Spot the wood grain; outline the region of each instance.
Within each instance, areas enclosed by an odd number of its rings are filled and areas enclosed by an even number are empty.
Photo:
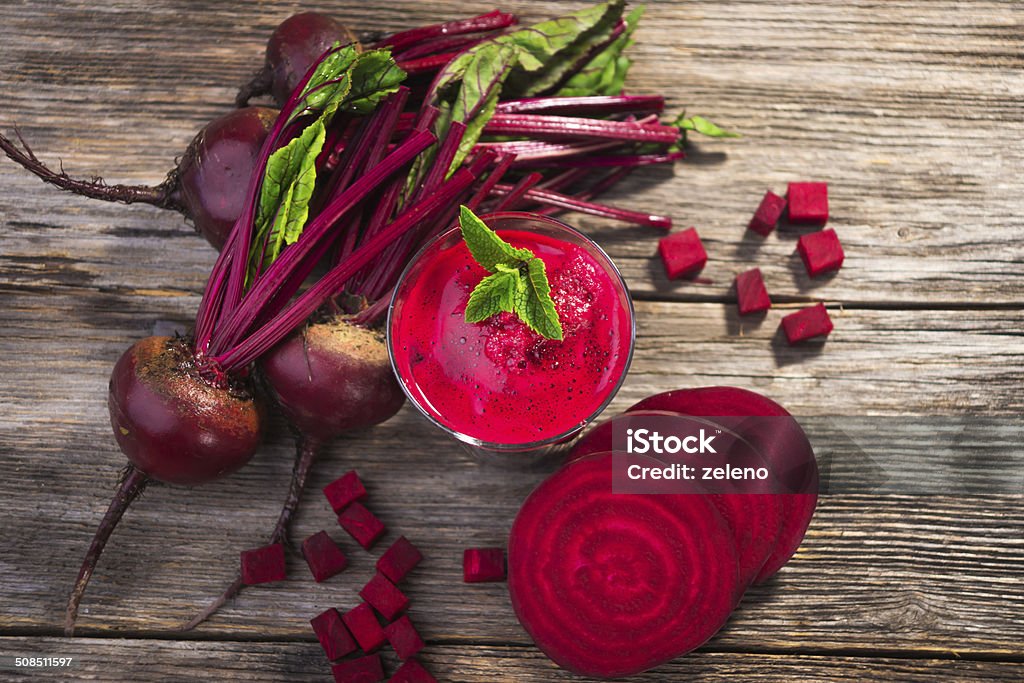
[[[612,253],[637,297],[639,340],[631,375],[612,408],[619,409],[652,392],[685,386],[731,384],[764,392],[806,419],[820,453],[834,453],[841,475],[856,478],[857,449],[876,459],[895,458],[914,445],[872,433],[871,423],[836,430],[834,416],[877,416],[888,425],[901,416],[938,444],[946,436],[926,433],[935,416],[1019,417],[1024,405],[1024,208],[1018,178],[1024,157],[1023,5],[1016,2],[809,0],[785,3],[668,0],[651,4],[636,49],[631,91],[667,93],[675,111],[685,107],[745,133],[739,142],[698,141],[678,168],[640,171],[612,197],[618,203],[672,214],[678,227],[697,226],[709,251],[708,284],[665,282],[654,254],[660,232],[571,217]],[[350,467],[358,467],[370,486],[371,506],[390,526],[386,542],[403,532],[423,547],[428,559],[408,584],[415,616],[429,642],[426,658],[443,681],[575,681],[540,655],[516,623],[503,585],[466,587],[459,579],[461,548],[502,543],[519,503],[545,471],[498,471],[481,467],[407,409],[385,426],[338,441],[315,468],[293,537],[326,529],[350,551],[353,567],[330,583],[315,585],[298,557],[288,560],[292,578],[282,585],[250,590],[187,640],[174,630],[230,578],[239,550],[258,544],[275,515],[290,471],[291,444],[279,423],[253,464],[229,479],[194,491],[154,486],[125,517],[82,605],[82,639],[56,639],[66,592],[123,463],[106,425],[105,388],[112,362],[136,338],[188,326],[214,254],[177,216],[150,208],[107,205],[58,194],[3,159],[0,163],[0,583],[0,678],[123,680],[323,680],[327,671],[306,622],[326,606],[351,606],[373,563],[337,528],[317,489]],[[987,496],[837,494],[823,497],[805,544],[776,581],[751,591],[724,630],[703,649],[635,680],[1020,680],[1023,676],[1024,498],[1005,484]],[[203,123],[227,108],[237,84],[255,69],[272,26],[301,5],[273,0],[244,8],[189,0],[11,1],[0,4],[0,130],[18,126],[40,155],[78,175],[104,174],[112,182],[158,182]],[[846,264],[836,277],[809,281],[793,252],[799,231],[786,227],[764,240],[743,230],[764,189],[802,178],[830,181],[832,220],[847,251]],[[493,8],[486,2],[324,2],[301,3],[340,16],[358,30],[398,29]],[[810,299],[827,300],[837,328],[826,343],[790,349],[777,336],[779,317]],[[761,322],[737,318],[728,288],[736,271],[761,266],[777,306]],[[934,453],[937,468],[979,453],[1017,471],[1020,443],[1003,435],[969,453],[945,444]],[[4,657],[21,654],[77,656],[81,669],[14,673]],[[510,1],[500,7],[535,20],[575,9],[581,3]]]

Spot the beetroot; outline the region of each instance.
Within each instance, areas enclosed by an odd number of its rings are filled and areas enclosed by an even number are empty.
[[[424,643],[408,616],[403,616],[384,628],[389,642],[399,658],[404,661],[414,656],[424,648]]]
[[[377,573],[360,591],[359,595],[382,615],[386,620],[391,621],[407,609],[409,602],[408,598],[382,574]]]
[[[737,275],[735,282],[739,315],[746,315],[752,313],[764,311],[771,307],[771,301],[764,283],[763,277],[759,268],[754,268]]]
[[[667,411],[647,410],[632,411],[628,413],[618,415],[597,424],[580,438],[566,456],[566,463],[594,454],[608,452],[614,450],[614,432],[617,427],[628,428],[626,424],[632,418],[654,416],[671,416],[677,413]]]
[[[370,605],[364,602],[354,608],[343,615],[343,622],[355,638],[362,650],[367,653],[372,653],[381,647],[386,640],[386,636],[376,615]]]
[[[422,555],[418,549],[403,536],[400,536],[377,561],[376,566],[377,570],[395,584],[400,583],[422,560]]]
[[[807,224],[824,225],[828,220],[829,216],[827,182],[795,182],[788,185],[787,197],[789,221],[796,224]]]
[[[775,228],[786,207],[786,200],[768,190],[765,194],[748,226],[749,229],[763,236],[768,236]]]
[[[437,683],[437,679],[415,658],[410,658],[401,666],[389,680],[389,683]]]
[[[819,302],[815,305],[798,311],[783,317],[781,324],[789,344],[793,345],[812,338],[826,336],[833,330],[833,325],[824,304]]]
[[[563,467],[530,494],[514,521],[509,541],[509,592],[516,615],[539,648],[559,665],[579,674],[604,678],[622,677],[645,671],[700,646],[723,626],[733,608],[738,586],[737,558],[728,526],[706,496],[679,494],[613,494],[611,453],[583,458]],[[656,466],[656,460],[637,457],[632,462],[646,460]]]
[[[336,683],[377,683],[384,679],[383,663],[379,655],[371,655],[340,663],[332,666],[332,674]]]
[[[336,514],[341,513],[349,504],[366,498],[366,490],[356,471],[351,470],[324,487],[323,492],[329,503]]]
[[[707,261],[707,255],[696,231],[693,227],[659,240],[659,251],[668,279],[672,280],[695,275],[703,269]]]
[[[774,401],[754,392],[734,387],[713,386],[700,388],[669,391],[646,398],[628,410],[660,409],[686,415],[707,417],[752,416],[756,418],[791,418],[786,420],[754,419],[743,433],[744,437],[764,459],[786,470],[804,470],[800,478],[804,492],[771,496],[781,507],[782,525],[774,547],[754,579],[754,583],[763,583],[785,565],[800,546],[814,513],[817,501],[818,474],[816,458],[806,436],[787,410]]]
[[[26,144],[20,149],[9,140],[0,135],[0,148],[14,161],[46,182],[73,193],[91,198],[126,203],[143,203],[181,212],[214,247],[221,248],[235,222],[242,213],[249,179],[256,168],[262,146],[274,123],[278,112],[264,107],[246,107],[229,113],[210,122],[192,141],[176,168],[170,172],[164,182],[154,187],[144,186],[108,185],[100,179],[82,180],[54,171],[38,160]]]
[[[385,525],[366,508],[358,502],[350,505],[338,517],[338,523],[366,550],[370,550],[375,543],[385,533]]]
[[[342,551],[325,531],[320,531],[305,540],[302,545],[302,553],[316,582],[320,583],[343,571],[348,565],[348,560]]]
[[[500,582],[505,580],[507,571],[505,548],[473,548],[464,550],[463,559],[463,579],[465,583]]]
[[[815,277],[823,273],[839,270],[844,260],[844,252],[835,231],[830,228],[818,232],[802,235],[798,242],[798,250],[810,277]]]
[[[286,579],[285,555],[283,545],[278,543],[241,552],[241,572],[243,582],[247,585],[253,585],[281,581]]]
[[[337,609],[329,608],[310,621],[311,625],[328,659],[332,661],[339,659],[355,651],[357,647],[356,643],[346,627]]]

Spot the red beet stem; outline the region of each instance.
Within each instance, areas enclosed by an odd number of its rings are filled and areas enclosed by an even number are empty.
[[[510,169],[517,157],[513,154],[500,154],[495,167],[471,198],[466,202],[466,206],[471,210],[475,212],[479,206],[487,197],[496,185]]]
[[[533,172],[520,179],[505,195],[494,207],[494,212],[499,212],[512,209],[516,206],[527,192],[536,185],[542,178],[541,173]]]
[[[576,117],[526,114],[495,114],[485,126],[484,133],[494,135],[518,135],[536,137],[550,136],[557,137],[577,137],[624,140],[648,143],[673,144],[677,142],[681,134],[677,128],[661,124],[624,121],[614,121]]]
[[[21,149],[5,136],[0,135],[0,148],[13,161],[45,182],[74,194],[90,198],[127,204],[140,203],[148,204],[166,209],[183,210],[177,198],[178,181],[177,170],[172,171],[162,183],[155,186],[114,184],[109,185],[97,177],[87,180],[72,178],[61,168],[60,172],[52,170],[37,158],[16,128],[15,133],[21,145]]]
[[[478,143],[477,148],[489,148],[501,153],[515,154],[517,158],[517,165],[529,165],[537,160],[589,154],[594,152],[614,149],[623,145],[623,141],[615,140],[609,141],[579,140],[570,142],[562,141],[528,140],[516,140],[500,142],[488,142]]]
[[[593,116],[599,116],[628,113],[650,113],[663,111],[665,103],[663,96],[641,96],[620,95],[614,96],[543,97],[509,100],[497,103],[497,114],[545,114],[576,115],[587,114]]]
[[[400,52],[393,52],[395,59],[400,62],[439,53],[451,52],[455,50],[465,50],[484,39],[481,35],[458,35],[456,36],[443,36],[423,41]]]
[[[102,519],[82,564],[76,581],[67,604],[64,631],[66,637],[73,637],[79,606],[86,588],[107,542],[126,510],[143,491],[149,482],[148,476],[131,464],[126,470],[105,515]]]
[[[375,47],[382,47],[391,46],[393,53],[406,47],[434,38],[442,36],[450,36],[502,29],[517,23],[515,15],[503,13],[497,10],[468,19],[454,21],[425,26],[393,34],[381,40]]]
[[[559,159],[545,159],[532,162],[531,166],[540,167],[581,168],[634,167],[640,166],[669,163],[685,158],[685,153],[681,151],[656,154],[633,154],[579,157]]]
[[[633,211],[606,205],[598,204],[555,192],[535,188],[526,191],[525,198],[544,205],[622,221],[627,223],[669,229],[672,223],[669,217]],[[493,193],[502,196],[510,192],[513,188],[509,185],[497,184]]]
[[[434,71],[446,65],[453,59],[461,53],[459,50],[450,52],[397,62],[398,67],[405,71],[407,74],[414,75]]]
[[[310,468],[320,449],[320,444],[314,440],[301,437],[296,440],[296,455],[288,491],[277,521],[268,539],[268,545],[277,543],[288,544],[288,528],[298,506]],[[191,630],[206,620],[228,602],[238,595],[244,587],[240,571],[237,576],[221,595],[183,626],[182,631]]]

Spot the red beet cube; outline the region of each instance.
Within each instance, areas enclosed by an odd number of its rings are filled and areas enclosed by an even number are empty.
[[[407,660],[394,674],[389,680],[389,683],[437,683],[437,679],[432,676],[417,659],[413,658]]]
[[[341,616],[335,608],[329,608],[310,621],[312,627],[329,660],[337,660],[353,652],[357,647],[356,643],[344,624]]]
[[[707,261],[707,255],[695,228],[685,230],[659,240],[659,252],[669,279],[677,279],[695,275],[703,269]]]
[[[302,553],[316,582],[321,582],[343,571],[348,565],[348,560],[341,550],[324,530],[306,538],[302,545]]]
[[[372,608],[366,603],[360,603],[359,605],[343,615],[343,622],[355,638],[362,650],[367,653],[372,653],[381,647],[386,640],[386,636]]]
[[[786,316],[782,320],[782,325],[788,341],[790,345],[815,337],[827,335],[833,330],[833,325],[823,303],[819,303],[814,306],[802,309]]]
[[[385,525],[365,507],[360,503],[356,502],[345,508],[338,516],[338,522],[364,549],[370,550],[375,543],[385,532]]]
[[[769,190],[765,194],[753,217],[748,225],[749,229],[763,236],[768,236],[775,228],[786,207],[786,199],[777,195]]]
[[[360,596],[380,613],[386,620],[391,621],[405,610],[408,606],[409,600],[403,593],[382,574],[378,573],[360,590]]]
[[[386,626],[384,630],[391,645],[400,659],[404,661],[414,656],[424,648],[424,643],[407,615]]]
[[[735,281],[738,309],[741,316],[756,312],[765,311],[771,307],[771,302],[763,280],[762,273],[758,267],[738,274]]]
[[[286,578],[286,572],[284,548],[282,544],[278,543],[241,552],[241,571],[243,583],[247,585],[253,585],[281,581]]]
[[[474,548],[464,550],[463,566],[464,572],[464,582],[468,583],[487,582],[497,582],[504,581],[506,577],[506,561],[504,548]]]
[[[831,228],[817,232],[802,235],[798,242],[798,250],[809,274],[812,278],[823,273],[838,270],[842,265],[844,258],[844,252],[835,231]]]
[[[378,683],[385,678],[382,661],[379,655],[372,655],[351,660],[332,666],[332,673],[336,683]]]
[[[352,503],[364,499],[366,495],[366,490],[357,473],[353,470],[346,473],[341,477],[324,487],[323,492],[335,513],[339,513]]]
[[[797,182],[788,184],[787,198],[788,202],[789,221],[796,224],[812,224],[823,225],[829,219],[827,182]]]
[[[418,549],[402,535],[388,549],[378,560],[376,564],[376,569],[394,583],[400,583],[410,571],[417,566],[422,559],[422,555]]]

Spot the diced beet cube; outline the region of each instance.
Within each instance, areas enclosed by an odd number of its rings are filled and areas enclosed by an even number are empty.
[[[253,585],[281,581],[286,578],[286,570],[284,548],[282,544],[278,543],[241,552],[241,571],[243,583],[247,585]]]
[[[357,646],[352,636],[344,624],[341,616],[335,608],[329,608],[310,621],[312,627],[329,660],[337,660],[356,650]]]
[[[325,531],[321,531],[305,539],[302,545],[302,553],[316,582],[321,582],[343,571],[348,565],[348,560],[342,551]]]
[[[377,561],[376,568],[395,584],[400,583],[411,570],[417,566],[422,559],[422,553],[409,541],[404,536],[400,536]]]
[[[401,591],[382,574],[378,573],[360,590],[360,596],[380,613],[386,620],[391,621],[405,610],[408,606],[409,600]]]
[[[777,195],[769,190],[765,194],[753,217],[748,225],[749,229],[763,236],[768,236],[775,228],[786,207],[786,199]]]
[[[407,615],[386,626],[384,630],[391,645],[400,659],[404,661],[414,656],[424,648],[424,643]]]
[[[695,228],[685,230],[659,240],[659,252],[669,279],[675,279],[695,275],[703,269],[707,261],[707,255]]]
[[[338,522],[364,549],[370,550],[374,544],[385,532],[385,525],[365,507],[357,501],[345,508],[338,516]]]
[[[468,583],[487,582],[497,582],[504,581],[506,577],[506,561],[504,548],[481,548],[465,549],[463,558],[464,582]]]
[[[768,310],[771,306],[771,302],[763,280],[762,274],[759,268],[754,268],[737,275],[735,282],[739,314],[743,315]]]
[[[796,224],[811,224],[824,225],[828,220],[829,216],[827,183],[821,182],[796,182],[788,184],[787,201],[788,205],[789,221]]]
[[[381,647],[386,640],[386,636],[376,615],[370,605],[364,602],[344,614],[342,618],[345,625],[354,637],[363,651],[367,653],[372,653]]]
[[[827,335],[833,330],[833,325],[823,303],[819,303],[814,306],[802,309],[786,316],[782,320],[782,325],[788,341],[790,345],[815,337]]]
[[[385,678],[382,660],[379,655],[370,655],[348,661],[332,666],[332,673],[334,677],[335,683],[378,683]]]
[[[357,473],[353,470],[346,473],[341,477],[324,487],[323,492],[335,513],[341,513],[349,504],[366,498],[366,490]]]
[[[844,258],[844,252],[834,229],[829,228],[818,232],[802,235],[798,242],[798,250],[810,276],[814,277],[823,273],[838,270],[842,265]]]
[[[399,668],[389,680],[389,683],[437,683],[437,679],[414,657],[405,661],[403,665]]]

